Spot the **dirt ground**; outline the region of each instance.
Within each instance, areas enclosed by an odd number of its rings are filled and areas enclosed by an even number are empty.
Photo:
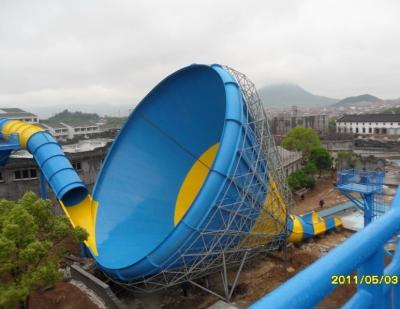
[[[31,294],[29,301],[29,308],[34,309],[96,309],[98,308],[95,304],[91,302],[88,296],[77,287],[73,285],[66,282],[59,282],[52,288],[42,292],[38,291]]]
[[[288,249],[288,259],[285,263],[282,252],[262,255],[253,259],[245,266],[243,270],[232,298],[233,304],[240,308],[246,308],[257,300],[283,283],[349,237],[353,233],[346,230],[341,230],[328,233],[308,242],[302,244],[297,247],[290,245]],[[187,291],[188,295],[184,297],[182,287],[178,286],[167,290],[161,293],[148,295],[136,295],[135,301],[122,300],[131,308],[144,308],[154,309],[158,308],[167,309],[184,309],[189,308],[204,309],[218,301],[218,298],[192,285],[187,285]],[[319,306],[319,308],[337,308],[344,304],[355,291],[355,286],[352,285],[340,287],[328,296]],[[209,277],[209,284],[211,289],[223,295],[219,274]],[[233,271],[228,274],[230,282],[234,280],[235,272]]]
[[[304,194],[304,200],[297,196],[295,198],[295,205],[292,211],[297,214],[303,214],[313,210],[319,211],[320,209],[319,202],[322,198],[324,201],[324,208],[329,208],[348,201],[343,195],[334,189],[335,185],[333,178],[329,177],[330,178],[322,178],[318,179],[315,188],[311,189],[311,190]]]
[[[352,233],[346,230],[342,230],[328,233],[297,246],[289,246],[287,254],[288,260],[284,261],[282,252],[278,252],[259,256],[245,265],[232,298],[232,302],[240,308],[245,308],[269,292],[273,290],[350,236]],[[204,309],[215,303],[219,298],[189,284],[184,287],[188,294],[185,296],[181,285],[157,293],[125,296],[122,300],[128,308],[147,309],[184,309],[189,308]],[[61,281],[52,289],[41,293],[37,292],[32,295],[30,301],[30,308],[36,309],[56,309],[79,308],[86,309],[97,308],[83,292],[77,287]],[[325,203],[324,208],[328,208],[347,201],[341,194],[334,190],[334,179],[323,178],[318,180],[316,187],[305,194],[305,200],[295,197],[294,213],[301,214],[314,210],[319,210],[319,199],[324,199]],[[339,287],[320,304],[318,308],[337,308],[344,304],[356,290],[354,285]],[[218,273],[209,277],[209,287],[222,295],[223,293]],[[235,272],[231,270],[228,274],[230,282],[234,282]],[[74,247],[74,253],[79,254],[78,248]]]

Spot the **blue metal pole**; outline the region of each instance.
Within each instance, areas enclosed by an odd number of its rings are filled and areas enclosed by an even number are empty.
[[[343,309],[365,309],[370,308],[372,303],[373,303],[373,298],[371,294],[363,290],[359,290],[361,291],[356,292],[350,299],[342,308]]]
[[[383,245],[376,252],[373,256],[372,256],[364,263],[360,266],[357,273],[358,281],[358,290],[367,292],[372,295],[372,308],[384,308],[384,284],[379,284],[381,278],[384,272],[384,250]],[[374,283],[375,277],[378,281]]]
[[[373,214],[373,213],[374,193],[370,193],[366,194],[363,194],[364,199],[365,201],[364,218],[364,227],[371,223]]]
[[[48,198],[47,187],[47,181],[44,174],[40,168],[39,183],[40,181],[40,194],[42,199],[46,199]]]
[[[383,244],[400,228],[400,209],[397,207],[392,207],[392,209],[378,220],[371,223],[361,231],[355,234],[339,246],[334,249],[278,288],[258,301],[251,308],[310,308],[321,301],[327,294],[338,286],[332,284],[332,276],[343,275],[348,275],[365,261],[374,256],[375,252],[382,249]],[[395,203],[399,203],[399,199],[395,199]]]
[[[373,222],[347,240],[298,274],[251,306],[252,309],[275,308],[311,308],[317,304],[330,292],[338,286],[332,284],[332,276],[337,275],[347,275],[371,258],[374,258],[377,251],[381,250],[386,241],[392,237],[400,228],[400,189],[398,189],[392,204],[391,210],[377,220]],[[396,274],[400,269],[397,251],[391,265],[387,267],[385,274],[392,272]],[[359,303],[361,298],[362,303],[366,305],[366,299],[362,299],[362,295],[370,295],[365,290],[360,292],[361,296],[355,296],[349,301]],[[400,299],[400,294],[397,288],[399,284],[394,289],[394,300]],[[399,305],[398,301],[393,304]]]

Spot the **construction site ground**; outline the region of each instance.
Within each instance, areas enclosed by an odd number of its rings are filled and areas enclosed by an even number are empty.
[[[277,252],[261,255],[246,263],[239,279],[231,301],[239,308],[246,308],[266,294],[279,286],[350,236],[352,232],[342,229],[327,233],[316,238],[295,246],[290,244],[287,250],[287,258],[285,262],[283,252]],[[197,287],[187,284],[185,288],[187,293],[185,296],[182,286],[176,286],[159,292],[148,294],[130,294],[119,290],[117,294],[128,308],[147,309],[166,309],[207,308],[218,301],[217,297],[210,294]],[[75,286],[66,282],[61,282],[51,289],[45,291],[33,293],[30,300],[30,308],[36,309],[49,308],[60,308],[64,309],[71,308],[98,308],[85,293]],[[325,202],[324,208],[332,207],[346,201],[338,192],[332,190],[334,186],[332,178],[318,180],[316,188],[306,193],[303,200],[296,196],[293,212],[299,214],[314,210],[320,210],[319,202],[323,198]],[[355,285],[340,286],[320,304],[318,308],[338,308],[355,292]],[[209,277],[209,288],[223,294],[220,274],[214,274]],[[236,273],[234,269],[228,272],[229,280],[233,281]]]
[[[276,252],[259,256],[245,265],[239,280],[231,301],[239,308],[246,308],[266,294],[273,290],[333,248],[351,236],[353,232],[342,229],[327,233],[298,245],[289,245],[287,253],[288,260],[284,261],[282,252]],[[163,309],[206,308],[217,302],[218,298],[196,287],[189,285],[188,296],[183,296],[184,292],[180,286],[168,289],[162,292],[145,295],[137,295],[134,299],[128,296],[122,299],[129,308]],[[319,200],[324,199],[324,208],[333,207],[348,200],[334,189],[334,180],[330,177],[319,179],[316,187],[306,193],[303,200],[299,197],[295,197],[295,205],[291,212],[302,214],[313,210],[320,211]],[[320,304],[318,308],[338,308],[345,303],[354,292],[356,287],[352,285],[340,286]],[[209,288],[223,295],[222,287],[220,282],[221,278],[219,274],[216,274],[209,279]],[[228,275],[232,283],[235,276],[235,272],[233,269]]]
[[[304,198],[303,200],[298,196],[295,197],[295,204],[292,210],[295,214],[303,214],[313,210],[317,211],[322,210],[319,204],[320,200],[323,200],[324,202],[323,208],[329,208],[348,201],[342,194],[335,189],[335,181],[330,177],[325,178],[318,178],[316,187],[304,194]]]
[[[282,252],[276,252],[259,256],[247,263],[242,272],[232,298],[231,302],[239,308],[246,308],[266,294],[285,282],[290,278],[349,237],[353,233],[343,229],[342,230],[330,232],[319,237],[308,241],[297,246],[289,245],[287,255],[287,261],[284,260]],[[127,295],[121,299],[129,308],[146,309],[177,309],[194,308],[203,309],[207,308],[219,300],[218,298],[194,286],[188,285],[186,297],[181,286],[177,286],[158,293],[135,295],[135,297]],[[356,289],[354,285],[340,286],[320,304],[318,308],[338,308],[346,302]],[[220,282],[221,278],[218,273],[209,278],[209,288],[223,295],[222,287]],[[235,276],[235,271],[233,270],[228,273],[229,280],[232,282]]]

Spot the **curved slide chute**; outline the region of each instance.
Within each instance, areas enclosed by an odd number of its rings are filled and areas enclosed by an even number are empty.
[[[209,232],[224,230],[226,224],[224,214],[216,216],[216,207],[222,207],[228,212],[240,212],[239,203],[254,204],[245,215],[253,220],[230,222],[231,226],[237,224],[247,236],[243,238],[221,238],[219,245],[237,247],[248,248],[270,240],[276,235],[280,235],[288,225],[291,241],[297,241],[321,231],[322,221],[311,214],[311,221],[304,217],[289,216],[286,223],[286,206],[265,162],[257,160],[257,152],[254,146],[256,134],[246,114],[246,106],[239,86],[231,74],[219,65],[191,65],[172,74],[157,85],[139,104],[131,114],[112,146],[100,172],[91,196],[59,146],[52,136],[37,126],[18,121],[4,119],[0,120],[0,127],[3,138],[18,133],[21,146],[32,154],[73,225],[85,227],[90,235],[86,244],[100,267],[111,276],[119,280],[130,281],[162,271],[165,265],[176,259],[175,268],[183,267],[182,261],[176,258],[190,246],[191,250],[201,252],[207,250],[207,238],[195,242],[206,221]],[[272,237],[262,240],[255,236],[267,231]],[[248,176],[254,170],[264,178],[258,179]],[[337,226],[340,222],[324,224],[324,230]],[[245,186],[251,188],[244,199],[241,191]],[[237,178],[234,186],[227,186],[228,182]],[[186,266],[195,261],[189,258],[184,261]],[[221,192],[225,192],[223,200],[219,198]],[[307,233],[310,225],[313,231]],[[244,123],[248,129],[244,132]]]
[[[73,226],[80,226],[88,230],[89,236],[86,244],[96,256],[97,253],[94,229],[94,223],[97,205],[91,198],[85,185],[78,175],[65,155],[61,147],[49,133],[45,131],[39,126],[16,120],[9,120],[4,118],[0,120],[0,131],[3,138],[7,139],[14,135],[17,135],[21,148],[28,150],[33,156],[38,166],[44,175],[52,190],[56,196]]]

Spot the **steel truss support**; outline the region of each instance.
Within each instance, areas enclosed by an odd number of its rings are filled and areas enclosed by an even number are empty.
[[[221,272],[221,281],[224,292],[224,296],[220,295],[218,292],[211,290],[211,289],[192,280],[189,281],[191,284],[225,301],[230,302],[232,296],[235,289],[244,265],[246,261],[248,253],[248,251],[247,250],[236,272],[234,280],[233,281],[231,285],[229,282],[227,272],[227,266],[225,262],[225,258],[223,258],[223,269]],[[225,256],[223,253],[223,257]]]
[[[259,254],[270,252],[283,247],[284,258],[287,256],[287,217],[293,202],[291,193],[286,183],[280,156],[270,129],[270,124],[254,85],[244,74],[224,66],[225,70],[229,72],[236,80],[241,90],[243,100],[246,105],[245,112],[247,119],[243,123],[242,127],[243,141],[239,146],[238,152],[239,156],[238,160],[232,167],[230,175],[226,177],[224,188],[216,198],[213,212],[196,228],[198,232],[195,237],[188,239],[184,249],[160,265],[160,272],[137,279],[133,282],[122,282],[109,278],[125,290],[142,293],[152,292],[188,282],[226,301],[231,299],[243,268],[246,261]],[[276,186],[274,191],[279,193],[283,201],[283,212],[279,212],[279,207],[264,208],[264,200],[259,199],[269,190],[271,177],[274,181]],[[199,278],[205,278],[214,273],[220,273],[223,293],[212,291],[209,287],[199,283]],[[271,230],[251,231],[262,211],[266,226],[271,226]],[[232,284],[228,282],[228,269],[238,267]],[[213,223],[216,219],[222,221],[221,229],[216,232],[213,228]],[[236,192],[235,199],[231,201],[232,197],[229,192]],[[200,242],[204,246],[200,252],[197,248]],[[244,162],[245,169],[237,162]],[[277,204],[281,201],[276,199],[272,202]]]

